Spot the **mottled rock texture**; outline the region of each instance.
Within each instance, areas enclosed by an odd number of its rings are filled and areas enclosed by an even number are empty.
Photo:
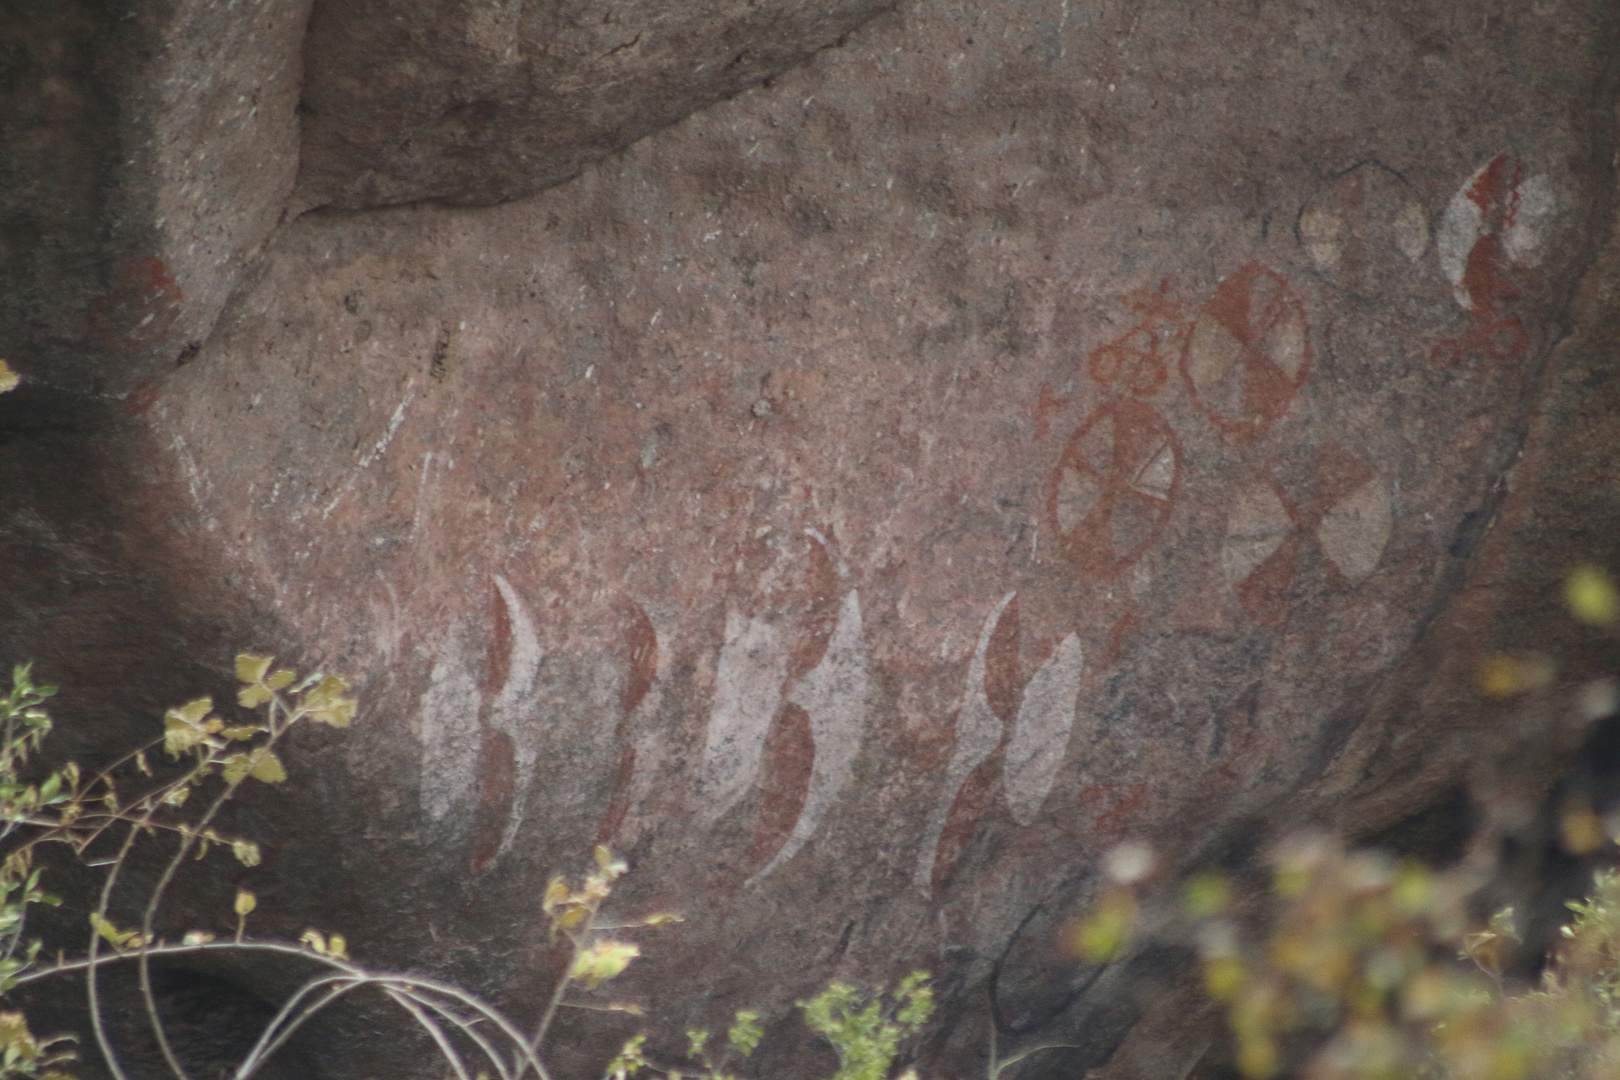
[[[577,175],[583,167],[700,108],[778,74],[892,4],[892,0],[642,0],[633,4],[606,0],[347,0],[316,3],[304,50],[306,69],[299,205],[358,208],[435,199],[464,204],[495,203],[523,196]]]
[[[280,218],[297,169],[298,54],[308,0],[252,0],[224,5],[208,0],[150,0],[128,5],[55,0],[20,0],[0,8],[0,262],[0,353],[33,379],[82,393],[119,395],[199,348],[249,257]]]
[[[790,1021],[792,1003],[834,978],[881,980],[920,964],[938,973],[945,1020],[923,1054],[930,1076],[980,1076],[992,1023],[1004,1049],[1060,1041],[1017,1075],[1181,1076],[1210,1046],[1173,952],[1149,947],[1104,971],[1079,965],[1053,943],[1096,890],[1100,856],[1125,837],[1149,838],[1177,866],[1240,852],[1278,826],[1323,819],[1365,836],[1395,825],[1457,791],[1489,720],[1471,682],[1481,652],[1550,627],[1562,553],[1616,563],[1612,470],[1614,259],[1590,269],[1612,226],[1616,30],[1611,5],[1163,3],[902,4],[773,82],[693,115],[548,191],[495,206],[312,211],[277,227],[194,358],[132,392],[94,434],[118,487],[82,532],[169,606],[176,654],[216,618],[236,640],[351,674],[368,707],[352,734],[306,744],[318,774],[246,816],[273,824],[259,883],[289,926],[343,924],[357,952],[456,973],[521,1011],[536,1008],[555,960],[536,901],[546,879],[604,841],[630,857],[623,908],[684,911],[615,994],[656,1002],[654,1028],[716,1027],[735,1008],[760,1005],[774,1021],[759,1071],[804,1076],[831,1063]],[[492,5],[441,10],[451,32],[409,6],[368,36],[334,8],[312,18],[300,205],[499,200],[557,176],[737,82],[668,66],[701,27],[760,26],[717,6],[615,25]],[[560,92],[537,40],[579,57],[640,31],[648,65],[623,85],[686,105],[629,122],[609,56]],[[759,40],[756,75],[840,33],[868,9],[784,9]],[[33,599],[10,616],[66,656],[80,646],[134,661]],[[561,1072],[585,1075],[632,1026],[592,1014],[569,1032]],[[57,549],[21,524],[54,512],[47,484],[7,504],[10,535],[42,567]],[[1515,782],[1533,792],[1559,765],[1550,751]],[[1572,669],[1603,660],[1575,641]],[[35,469],[19,436],[10,469]],[[555,131],[541,101],[565,98]]]

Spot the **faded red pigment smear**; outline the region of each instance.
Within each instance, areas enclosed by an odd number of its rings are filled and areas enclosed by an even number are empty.
[[[1506,361],[1520,358],[1529,348],[1529,333],[1521,319],[1506,312],[1508,306],[1521,292],[1506,276],[1502,237],[1512,228],[1518,211],[1524,169],[1516,156],[1504,153],[1493,159],[1464,193],[1481,211],[1480,234],[1469,251],[1461,283],[1467,291],[1472,312],[1469,328],[1462,335],[1437,342],[1431,351],[1431,361],[1441,367],[1451,367],[1468,355],[1477,355],[1489,360]]]
[[[1087,373],[1093,381],[1111,390],[1140,397],[1150,396],[1162,389],[1168,379],[1170,357],[1179,351],[1191,328],[1182,321],[1182,308],[1168,295],[1169,285],[1165,280],[1158,290],[1141,290],[1126,296],[1125,303],[1142,317],[1126,334],[1094,350],[1087,359]]]
[[[1112,806],[1109,810],[1096,819],[1093,826],[1094,835],[1101,841],[1106,842],[1122,835],[1126,823],[1148,798],[1150,791],[1148,784],[1136,784],[1127,789]]]
[[[497,854],[516,791],[516,750],[509,735],[492,726],[487,715],[480,715],[480,750],[478,776],[478,803],[474,824],[474,872],[481,872]],[[486,703],[491,701],[508,676],[512,650],[512,629],[505,602],[493,583],[490,588],[490,617],[492,632],[483,698]]]
[[[1169,424],[1152,406],[1129,398],[1101,406],[1088,417],[1069,441],[1047,484],[1047,509],[1050,528],[1059,538],[1060,548],[1082,576],[1097,580],[1111,579],[1135,564],[1166,528],[1181,483],[1181,446]],[[1058,510],[1066,470],[1071,470],[1097,490],[1097,499],[1085,516],[1065,531]],[[1174,460],[1169,488],[1162,493],[1142,489],[1144,474],[1168,447]]]
[[[623,651],[627,659],[628,673],[619,701],[620,715],[615,734],[615,742],[622,748],[612,795],[597,832],[597,844],[606,844],[616,835],[628,813],[632,781],[635,773],[636,753],[630,724],[631,716],[649,691],[657,675],[657,633],[644,609],[626,597],[619,606],[626,623],[623,639]]]
[[[761,787],[764,797],[747,853],[748,873],[752,875],[764,866],[789,839],[807,798],[814,766],[815,746],[809,713],[804,708],[787,702],[779,712],[768,735],[763,752]]]
[[[1302,333],[1303,350],[1297,370],[1291,374],[1279,367],[1261,346],[1284,319],[1297,318],[1302,328],[1306,326],[1304,307],[1297,295],[1279,274],[1258,262],[1251,262],[1225,280],[1200,310],[1200,317],[1211,319],[1240,345],[1242,409],[1237,415],[1226,414],[1202,398],[1189,365],[1194,334],[1186,336],[1181,356],[1182,379],[1193,400],[1217,427],[1232,437],[1245,440],[1257,437],[1281,417],[1309,373],[1312,356],[1308,330]]]
[[[123,265],[118,272],[111,289],[91,306],[88,316],[89,328],[100,343],[110,348],[129,351],[147,348],[160,342],[165,338],[179,314],[183,298],[181,290],[163,262],[155,256],[133,260]]]
[[[1066,409],[1071,404],[1071,399],[1057,395],[1049,382],[1041,385],[1036,403],[1032,408],[1032,416],[1034,423],[1036,441],[1043,441],[1049,433],[1052,419]]]

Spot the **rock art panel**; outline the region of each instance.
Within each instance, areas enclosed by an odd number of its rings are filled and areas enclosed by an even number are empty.
[[[1506,225],[1450,226],[1473,309],[1461,306],[1409,203],[1440,211],[1484,160],[1457,133],[1482,111],[1460,67],[1399,54],[1405,24],[1361,35],[1332,4],[1289,13],[1284,34],[1233,0],[1178,4],[1073,8],[1067,32],[1015,6],[911,5],[795,71],[633,146],[535,198],[471,210],[435,205],[300,217],[283,227],[218,332],[127,420],[154,448],[133,457],[185,500],[163,545],[220,554],[201,564],[328,670],[357,673],[376,712],[344,738],[376,840],[339,835],[318,855],[378,877],[472,883],[478,904],[450,891],[434,940],[374,909],[380,955],[417,968],[519,929],[522,947],[487,958],[489,987],[531,987],[546,943],[533,888],[605,839],[633,862],[623,901],[689,915],[658,943],[670,966],[645,965],[648,996],[701,1011],[739,990],[730,956],[783,976],[758,999],[782,1017],[831,975],[899,957],[953,967],[946,1012],[967,1031],[988,977],[1009,944],[1034,909],[1085,891],[1110,843],[1148,835],[1173,859],[1309,790],[1310,776],[1458,578],[1457,527],[1489,503],[1531,403],[1532,362],[1442,370],[1426,353],[1485,312],[1472,244],[1522,293],[1492,308],[1542,339],[1575,281],[1567,229],[1596,219],[1590,132],[1541,123],[1509,94],[1480,139],[1517,149],[1527,177],[1550,176],[1556,198],[1533,269],[1513,262]],[[1532,87],[1575,77],[1520,55],[1539,23],[1509,4],[1510,52],[1471,20],[1407,15]],[[1073,1042],[1100,992],[1006,974],[1043,1040]],[[502,123],[470,97],[449,120],[470,139]],[[294,794],[314,817],[335,813],[326,790]],[[468,32],[492,42],[507,25],[488,11]],[[1585,117],[1591,94],[1569,83],[1566,116]],[[1079,1075],[1101,1059],[1071,1059],[1052,1075]],[[1341,54],[1357,79],[1322,76]],[[600,1068],[585,1047],[566,1075]]]

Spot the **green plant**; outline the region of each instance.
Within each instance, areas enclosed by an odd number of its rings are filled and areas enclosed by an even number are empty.
[[[346,728],[358,709],[342,679],[318,673],[302,678],[265,656],[243,654],[236,659],[238,715],[228,720],[206,696],[166,712],[161,735],[88,778],[72,762],[48,773],[30,767],[52,725],[43,705],[56,688],[35,684],[27,664],[14,669],[12,691],[0,700],[0,996],[20,986],[71,973],[86,976],[89,1019],[97,1049],[115,1080],[126,1080],[126,1070],[108,1033],[108,1002],[100,975],[111,964],[134,964],[141,1006],[160,1054],[176,1080],[188,1080],[186,1065],[165,1031],[153,987],[151,962],[220,951],[280,955],[309,964],[314,974],[286,999],[231,1075],[248,1080],[322,1009],[363,988],[381,993],[430,1038],[456,1080],[551,1080],[542,1054],[559,1009],[574,1008],[642,1015],[639,1005],[589,996],[625,971],[641,949],[624,934],[680,920],[664,912],[625,922],[603,923],[600,911],[627,865],[602,846],[577,887],[554,877],[540,902],[555,941],[566,945],[566,960],[539,1018],[529,1031],[467,990],[429,977],[373,969],[351,960],[344,935],[309,929],[296,943],[251,938],[246,926],[258,903],[252,891],[238,889],[231,910],[231,933],[191,930],[178,941],[163,940],[154,930],[163,901],[182,864],[222,850],[248,868],[261,860],[256,843],[219,832],[214,821],[244,783],[280,784],[288,774],[277,747],[290,731],[306,721]],[[884,1080],[902,1040],[918,1031],[934,1007],[925,973],[909,975],[888,999],[837,983],[802,1005],[808,1023],[832,1042],[843,1064],[833,1080]],[[28,908],[62,901],[40,889],[42,870],[34,861],[42,845],[59,845],[104,871],[88,916],[89,933],[83,954],[42,960],[42,941],[27,936]],[[644,1035],[635,1036],[608,1067],[607,1076],[622,1079],[641,1071],[725,1080],[754,1053],[764,1033],[757,1012],[739,1010],[717,1055],[706,1031],[688,1031],[689,1056],[698,1068],[664,1067],[647,1058]],[[20,1012],[0,1012],[0,1080],[72,1080],[59,1068],[74,1058],[68,1037],[37,1039]],[[157,882],[132,909],[117,889],[139,844],[166,839],[172,849],[161,859]]]

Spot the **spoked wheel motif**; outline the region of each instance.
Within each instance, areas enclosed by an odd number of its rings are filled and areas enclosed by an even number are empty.
[[[1100,580],[1114,577],[1135,563],[1166,527],[1180,485],[1181,447],[1172,429],[1157,411],[1143,402],[1125,399],[1107,404],[1094,411],[1070,439],[1049,481],[1047,496],[1048,517],[1065,555],[1084,576]]]

